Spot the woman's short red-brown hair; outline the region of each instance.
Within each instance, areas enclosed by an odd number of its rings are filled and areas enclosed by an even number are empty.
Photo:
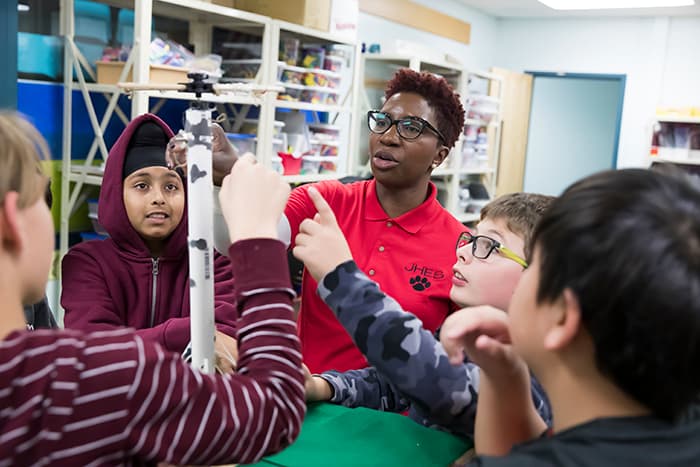
[[[437,122],[437,127],[446,139],[445,144],[449,148],[453,147],[464,127],[465,112],[459,96],[445,79],[428,72],[417,72],[406,67],[397,71],[393,77],[388,83],[385,92],[386,100],[398,92],[410,92],[418,94],[427,100],[430,106],[435,111]]]

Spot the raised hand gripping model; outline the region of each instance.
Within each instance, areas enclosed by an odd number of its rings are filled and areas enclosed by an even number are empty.
[[[188,237],[190,284],[192,365],[205,373],[212,373],[216,368],[215,349],[213,260],[213,174],[212,153],[213,149],[212,122],[212,109],[201,100],[203,94],[238,93],[261,95],[271,95],[280,90],[276,87],[241,84],[220,85],[207,82],[207,76],[202,74],[189,73],[190,82],[182,84],[161,86],[137,83],[119,83],[120,87],[135,93],[140,90],[167,89],[194,93],[196,98],[185,112],[185,130],[180,135],[187,143],[187,159],[186,163],[188,202]],[[175,165],[179,165],[176,158]]]

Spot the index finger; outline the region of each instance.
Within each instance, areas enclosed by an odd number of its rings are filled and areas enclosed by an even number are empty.
[[[252,165],[256,164],[257,161],[255,157],[252,153],[246,153],[238,159],[238,160],[233,166],[232,170],[234,170],[237,165],[243,163],[243,165]]]
[[[336,218],[333,211],[326,201],[320,193],[314,186],[309,188],[308,193],[317,211],[320,216],[322,222],[332,222],[334,225],[336,222]]]
[[[502,342],[509,342],[510,339],[508,329],[507,315],[503,311],[487,308],[479,307],[477,308],[466,308],[458,311],[449,316],[445,321],[442,327],[441,334],[441,340],[443,344],[447,344],[451,341],[458,341],[470,335],[477,336],[482,334],[487,335]]]

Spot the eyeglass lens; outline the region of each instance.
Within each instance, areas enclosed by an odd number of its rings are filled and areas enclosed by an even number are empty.
[[[479,236],[473,236],[467,233],[462,233],[459,238],[457,244],[457,249],[458,249],[470,244],[472,245],[472,253],[474,257],[481,259],[486,259],[497,245],[494,240],[487,237]]]
[[[377,133],[385,133],[392,125],[396,124],[399,135],[406,139],[414,139],[420,136],[425,126],[421,121],[415,118],[405,118],[393,121],[388,114],[381,112],[371,112],[368,120],[370,131]]]

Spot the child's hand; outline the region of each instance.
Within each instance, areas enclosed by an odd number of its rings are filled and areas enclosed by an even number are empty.
[[[224,178],[219,196],[222,212],[227,224],[231,242],[252,238],[277,238],[277,226],[287,201],[290,191],[289,185],[283,181],[280,175],[272,170],[257,164],[252,154],[245,154],[233,167],[230,174]]]
[[[319,401],[326,401],[330,400],[332,395],[330,386],[324,379],[317,376],[313,376],[306,365],[302,363],[302,366],[304,374],[306,397],[306,401],[312,402]]]
[[[233,373],[236,368],[236,363],[238,359],[238,354],[237,341],[233,338],[217,330],[215,333],[215,344],[216,366],[222,373],[226,374]]]
[[[212,175],[214,185],[220,186],[225,176],[230,172],[232,167],[239,157],[235,149],[229,142],[222,127],[214,122],[211,127],[212,137],[212,158],[213,168]],[[187,154],[187,140],[179,133],[171,138],[166,148],[166,163],[170,169],[183,168],[186,174]]]
[[[315,188],[310,187],[308,193],[318,212],[313,219],[305,219],[300,225],[293,252],[294,256],[305,264],[313,278],[318,281],[342,263],[352,259],[350,249],[344,236],[337,223],[334,213],[323,197]]]
[[[447,317],[440,331],[440,339],[449,357],[451,363],[457,365],[463,362],[464,354],[483,371],[492,376],[503,375],[510,375],[515,371],[519,372],[527,368],[523,360],[515,354],[511,344],[508,326],[508,314],[491,306],[476,306],[462,309]]]
[[[213,180],[213,184],[220,187],[224,178],[230,173],[231,169],[239,157],[238,153],[228,140],[222,127],[215,123],[211,126],[212,136],[212,157],[213,169],[212,174]]]

